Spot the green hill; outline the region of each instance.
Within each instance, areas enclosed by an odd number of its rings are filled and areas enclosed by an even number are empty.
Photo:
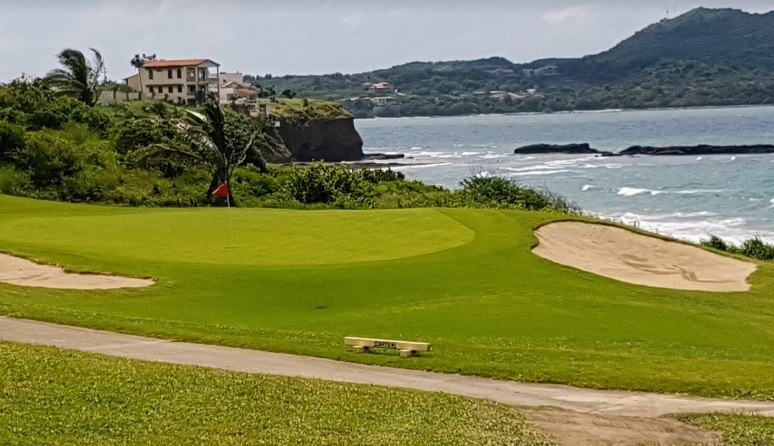
[[[414,62],[365,73],[315,76],[254,77],[254,83],[291,89],[305,96],[342,102],[357,117],[553,111],[584,109],[672,107],[722,105],[774,104],[774,57],[774,13],[752,14],[740,10],[698,8],[678,17],[652,24],[605,52],[574,59],[543,59],[525,64],[515,64],[501,57],[468,61]],[[366,84],[389,82],[389,88],[373,89]]]

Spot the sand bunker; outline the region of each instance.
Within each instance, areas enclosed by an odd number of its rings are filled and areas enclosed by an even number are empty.
[[[628,283],[663,288],[720,292],[747,291],[750,287],[746,279],[757,269],[755,264],[738,260],[712,253],[701,248],[642,235],[620,228],[606,225],[577,222],[558,222],[546,225],[534,231],[540,243],[532,250],[535,254],[557,263]]]
[[[64,289],[78,289],[82,290],[101,289],[134,288],[146,287],[154,284],[154,280],[132,278],[109,275],[74,273],[67,272],[63,269],[56,266],[39,264],[25,259],[0,253],[0,282],[10,284],[22,286]]]

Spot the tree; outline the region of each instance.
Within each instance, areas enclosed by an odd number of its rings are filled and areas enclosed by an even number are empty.
[[[139,98],[142,99],[144,94],[141,69],[146,62],[156,59],[156,53],[149,56],[144,53],[143,52],[142,57],[138,54],[135,55],[130,62],[133,67],[138,70],[139,90]]]
[[[230,125],[214,94],[209,94],[206,99],[203,114],[192,110],[187,110],[183,119],[173,119],[168,122],[178,134],[178,144],[155,144],[144,149],[138,153],[138,158],[141,162],[162,158],[166,156],[186,159],[211,168],[213,177],[207,192],[207,197],[211,200],[213,191],[224,183],[228,185],[230,203],[234,203],[230,185],[230,180],[235,168],[244,162],[257,136],[257,130],[253,128],[245,132],[230,131]]]
[[[105,68],[104,60],[100,52],[93,48],[89,48],[93,53],[93,59],[88,61],[82,52],[74,49],[65,49],[57,56],[62,67],[52,70],[46,75],[45,80],[57,93],[70,95],[90,106],[95,105],[99,97],[100,90],[99,77]]]
[[[144,91],[142,80],[142,76],[141,69],[145,62],[144,58],[141,58],[139,54],[136,54],[129,63],[138,71],[139,87],[139,98],[142,99]]]

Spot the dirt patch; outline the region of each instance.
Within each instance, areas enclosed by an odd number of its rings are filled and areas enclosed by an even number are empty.
[[[104,289],[133,288],[147,287],[153,285],[155,281],[148,279],[141,279],[112,275],[77,273],[68,272],[57,266],[39,264],[29,260],[5,254],[0,254],[0,282],[19,286],[64,289],[77,289],[81,290]]]
[[[577,222],[558,222],[546,225],[534,231],[540,243],[532,250],[535,254],[557,263],[628,283],[661,288],[718,292],[748,291],[750,287],[746,280],[757,268],[755,264],[715,254],[698,247],[639,234],[615,226]]]
[[[527,410],[523,412],[528,419],[534,423],[544,432],[550,435],[561,446],[636,446],[647,445],[651,446],[696,445],[720,445],[722,441],[722,434],[713,431],[709,431],[669,418],[644,418],[582,413],[567,411],[546,409],[548,410]]]

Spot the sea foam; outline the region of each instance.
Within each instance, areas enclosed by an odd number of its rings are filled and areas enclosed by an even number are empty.
[[[634,196],[642,194],[648,193],[653,196],[659,195],[665,192],[661,191],[639,188],[625,187],[621,187],[618,191],[618,195],[625,196]]]

